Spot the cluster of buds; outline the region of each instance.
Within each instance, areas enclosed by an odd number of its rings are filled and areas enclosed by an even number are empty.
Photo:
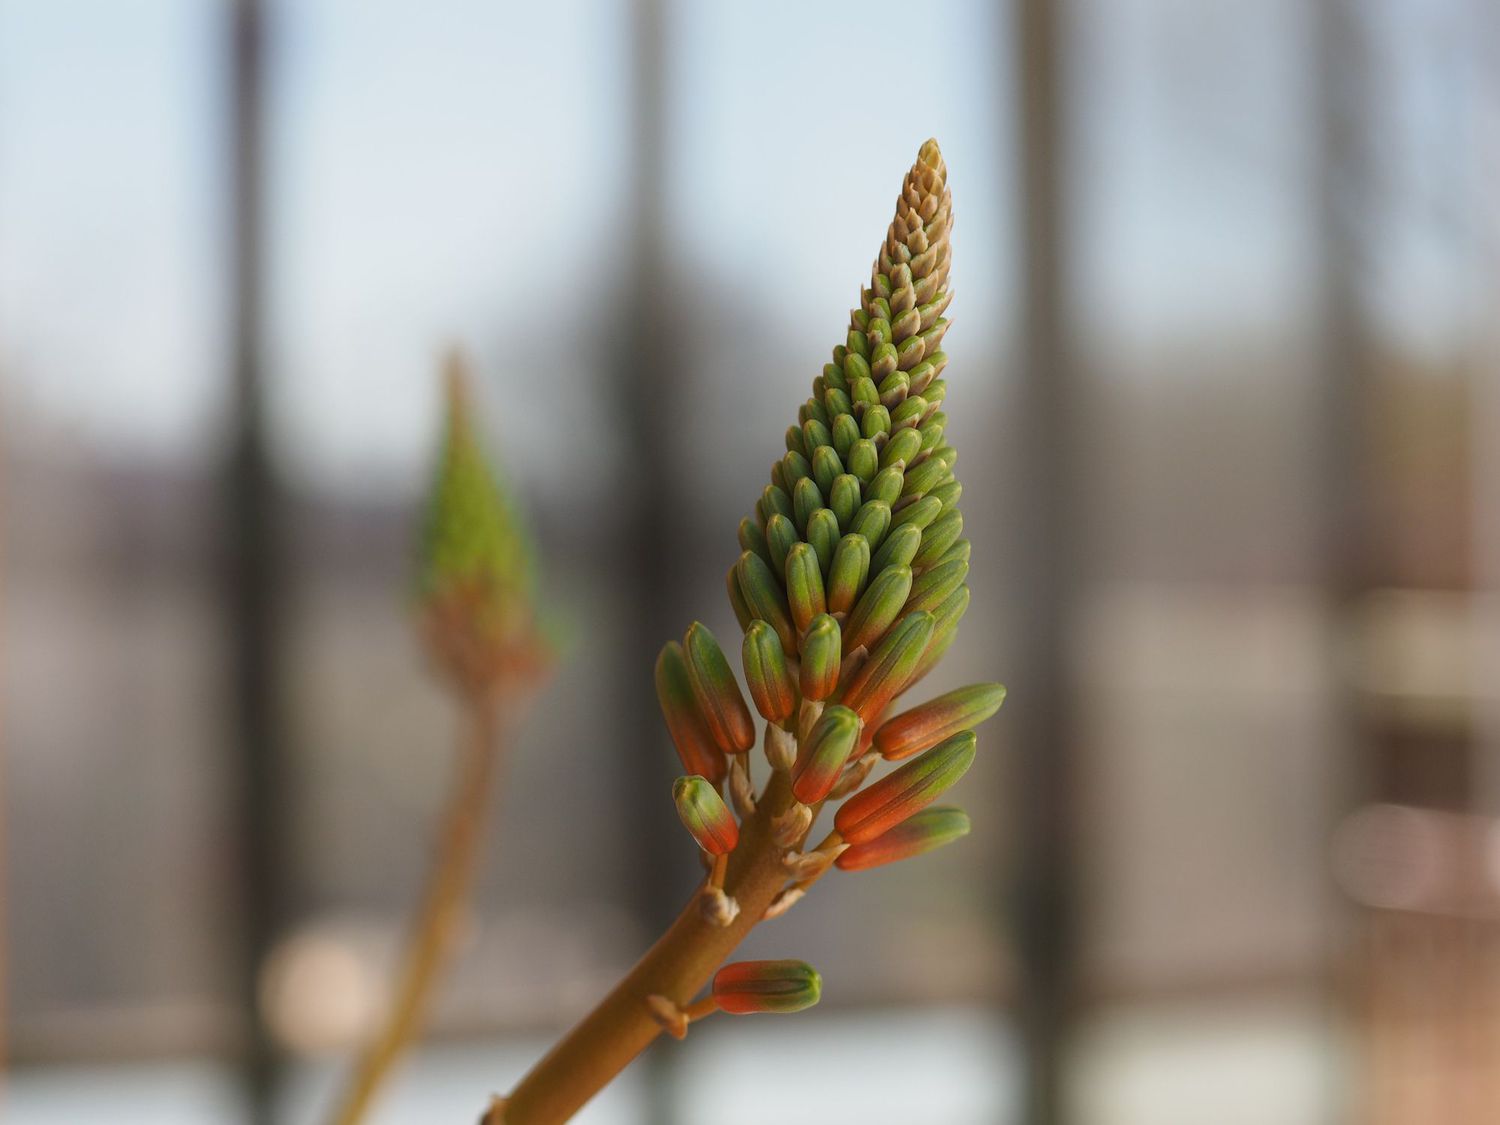
[[[925,143],[905,180],[891,225],[846,336],[817,377],[758,503],[739,528],[740,556],[727,575],[728,596],[743,632],[742,665],[751,705],[766,724],[764,746],[772,777],[759,797],[750,786],[749,754],[756,742],[755,721],[717,639],[699,622],[661,651],[655,684],[669,731],[687,773],[673,789],[679,815],[710,863],[704,914],[726,926],[737,908],[723,891],[727,861],[741,841],[739,824],[777,784],[782,787],[770,838],[782,849],[787,882],[764,916],[782,913],[831,867],[858,871],[922,854],[967,834],[970,821],[961,810],[930,806],[967,771],[976,754],[973,727],[999,709],[1005,693],[999,683],[966,686],[890,718],[893,702],[928,673],[951,644],[969,601],[969,557],[943,404],[952,210],[944,164],[936,142]],[[715,980],[712,996],[683,1012],[661,1000],[658,1019],[678,1031],[702,1004],[726,1011],[794,1010],[817,999],[817,975],[796,961],[728,965]],[[825,804],[840,800],[831,833],[815,848],[803,850],[811,826]],[[879,761],[904,764],[866,785]]]
[[[548,664],[550,655],[536,613],[534,553],[516,512],[487,462],[476,432],[463,358],[453,352],[446,363],[446,420],[438,466],[426,504],[419,555],[418,596],[427,643],[441,673],[462,692],[484,696],[531,682]]]

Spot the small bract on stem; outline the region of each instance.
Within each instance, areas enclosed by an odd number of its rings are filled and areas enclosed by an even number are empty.
[[[885,718],[892,703],[932,669],[951,643],[968,602],[968,550],[944,411],[952,202],[938,144],[927,141],[903,181],[892,221],[843,339],[817,377],[751,514],[738,525],[739,556],[726,575],[729,602],[743,633],[740,657],[751,700],[747,703],[715,637],[699,622],[662,649],[655,682],[668,731],[688,775],[673,790],[680,817],[713,866],[689,907],[621,982],[486,1115],[486,1125],[550,1125],[567,1120],[664,1030],[677,1037],[714,1010],[740,1014],[798,1011],[818,1001],[822,978],[802,961],[725,962],[753,927],[786,911],[834,868],[851,872],[921,855],[968,832],[966,815],[929,806],[961,777],[975,756],[974,725],[998,709],[1004,690],[990,683],[950,693],[893,719]],[[756,716],[767,724],[762,741],[770,776],[755,792],[748,763]],[[832,830],[811,850],[805,844],[824,807],[839,801]],[[738,912],[728,919],[704,907],[717,894],[733,900]],[[868,781],[879,762],[910,758],[883,778]]]

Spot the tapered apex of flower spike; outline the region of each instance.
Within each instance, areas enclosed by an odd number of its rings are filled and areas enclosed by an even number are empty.
[[[914,857],[932,851],[968,834],[971,828],[968,815],[956,807],[929,808],[914,815],[872,840],[846,848],[834,861],[840,869],[848,871],[867,869]]]
[[[447,359],[445,431],[423,521],[419,562],[418,591],[429,641],[444,671],[469,690],[488,690],[523,676],[528,678],[547,663],[548,654],[538,626],[535,599],[535,570],[529,541],[512,506],[485,457],[476,429],[467,373],[462,357],[456,351]]]
[[[720,1010],[732,1014],[792,1013],[804,1010],[818,1003],[821,993],[821,977],[809,964],[795,960],[770,960],[732,963],[721,968],[712,981],[712,996]]]
[[[717,789],[702,776],[686,776],[678,778],[673,787],[673,799],[682,823],[704,851],[715,856],[728,854],[734,850],[739,838],[739,827]]]

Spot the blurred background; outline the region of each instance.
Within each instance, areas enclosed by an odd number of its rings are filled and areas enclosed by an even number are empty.
[[[842,331],[920,141],[942,141],[957,209],[949,410],[974,560],[967,626],[931,687],[1003,679],[1012,692],[960,791],[976,833],[924,860],[825,881],[811,900],[751,937],[750,955],[805,957],[825,972],[825,1002],[797,1020],[725,1020],[652,1052],[578,1119],[593,1125],[886,1122],[1111,1125],[1491,1122],[1500,1118],[1500,12],[1481,0],[1135,0],[723,5],[674,0],[554,0],[549,4],[328,0],[0,0],[0,774],[3,778],[5,1121],[296,1124],[319,1120],[354,1039],[373,1014],[427,856],[458,719],[426,672],[410,626],[413,517],[437,441],[439,356],[457,342],[474,357],[486,431],[535,527],[568,648],[515,744],[463,955],[441,996],[430,1039],[389,1089],[378,1122],[469,1121],[629,966],[690,891],[697,865],[667,798],[677,766],[652,698],[650,656],[695,617],[732,632],[721,578],[789,420]]]

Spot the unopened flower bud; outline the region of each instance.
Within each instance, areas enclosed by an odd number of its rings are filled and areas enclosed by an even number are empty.
[[[817,557],[820,569],[825,576],[829,571],[841,534],[837,518],[829,508],[820,508],[812,514],[808,522],[806,540],[812,546]]]
[[[720,749],[727,753],[748,751],[755,743],[754,724],[729,664],[711,631],[700,622],[694,622],[686,632],[683,645],[686,654],[691,685],[708,729]]]
[[[821,977],[809,964],[794,960],[737,962],[720,969],[713,979],[712,994],[720,1010],[731,1014],[788,1013],[800,1011],[815,1005],[820,998]]]
[[[914,561],[915,566],[928,566],[936,562],[960,536],[963,526],[962,512],[956,508],[941,516],[924,531],[922,545]]]
[[[754,621],[746,631],[742,645],[742,663],[751,698],[760,714],[770,723],[779,723],[791,715],[796,705],[796,690],[780,642],[772,628],[764,622]]]
[[[922,532],[909,524],[895,528],[889,533],[872,559],[871,566],[872,573],[879,575],[890,569],[910,566],[920,546]]]
[[[679,777],[673,787],[673,798],[681,821],[703,850],[712,855],[724,855],[733,851],[739,840],[739,827],[716,788],[706,779],[700,776]]]
[[[841,651],[841,629],[836,619],[825,612],[812,620],[802,638],[800,677],[801,692],[805,699],[816,701],[827,699],[836,689],[840,673]]]
[[[858,740],[861,723],[858,715],[847,707],[835,704],[827,707],[813,727],[809,737],[802,745],[792,771],[792,792],[796,799],[809,806],[823,800],[834,787]]]
[[[957,733],[973,728],[996,712],[1004,701],[1006,689],[999,683],[982,683],[959,688],[937,697],[883,723],[874,734],[875,751],[888,760],[901,760],[922,752]]]
[[[889,569],[876,575],[843,626],[843,646],[846,652],[861,646],[873,649],[901,612],[909,596],[913,581],[912,569],[902,566]]]
[[[662,649],[655,667],[655,684],[659,702],[672,740],[685,769],[707,778],[715,784],[722,781],[727,771],[727,765],[724,755],[710,733],[693,693],[685,654],[681,645],[671,641]]]
[[[823,577],[816,553],[809,543],[797,543],[787,555],[785,574],[788,602],[794,625],[799,632],[806,629],[812,619],[826,611]]]
[[[764,560],[752,552],[741,553],[737,566],[740,588],[752,618],[767,622],[776,632],[786,653],[796,652],[796,639],[785,597],[778,580]]]
[[[872,552],[868,541],[856,534],[848,534],[840,540],[834,554],[826,587],[826,602],[828,613],[847,613],[854,606],[868,575]]]
[[[949,807],[934,807],[917,813],[872,840],[848,848],[834,860],[837,866],[845,871],[862,870],[917,856],[936,849],[968,834],[970,830],[969,816],[960,809]]]
[[[973,731],[964,731],[952,737],[848,799],[839,809],[835,819],[835,828],[845,842],[854,847],[875,839],[927,806],[963,776],[974,760],[976,740]]]
[[[962,585],[968,575],[969,565],[966,560],[956,559],[949,562],[944,562],[928,567],[914,582],[906,607],[908,611],[923,610],[936,611],[949,596]]]

